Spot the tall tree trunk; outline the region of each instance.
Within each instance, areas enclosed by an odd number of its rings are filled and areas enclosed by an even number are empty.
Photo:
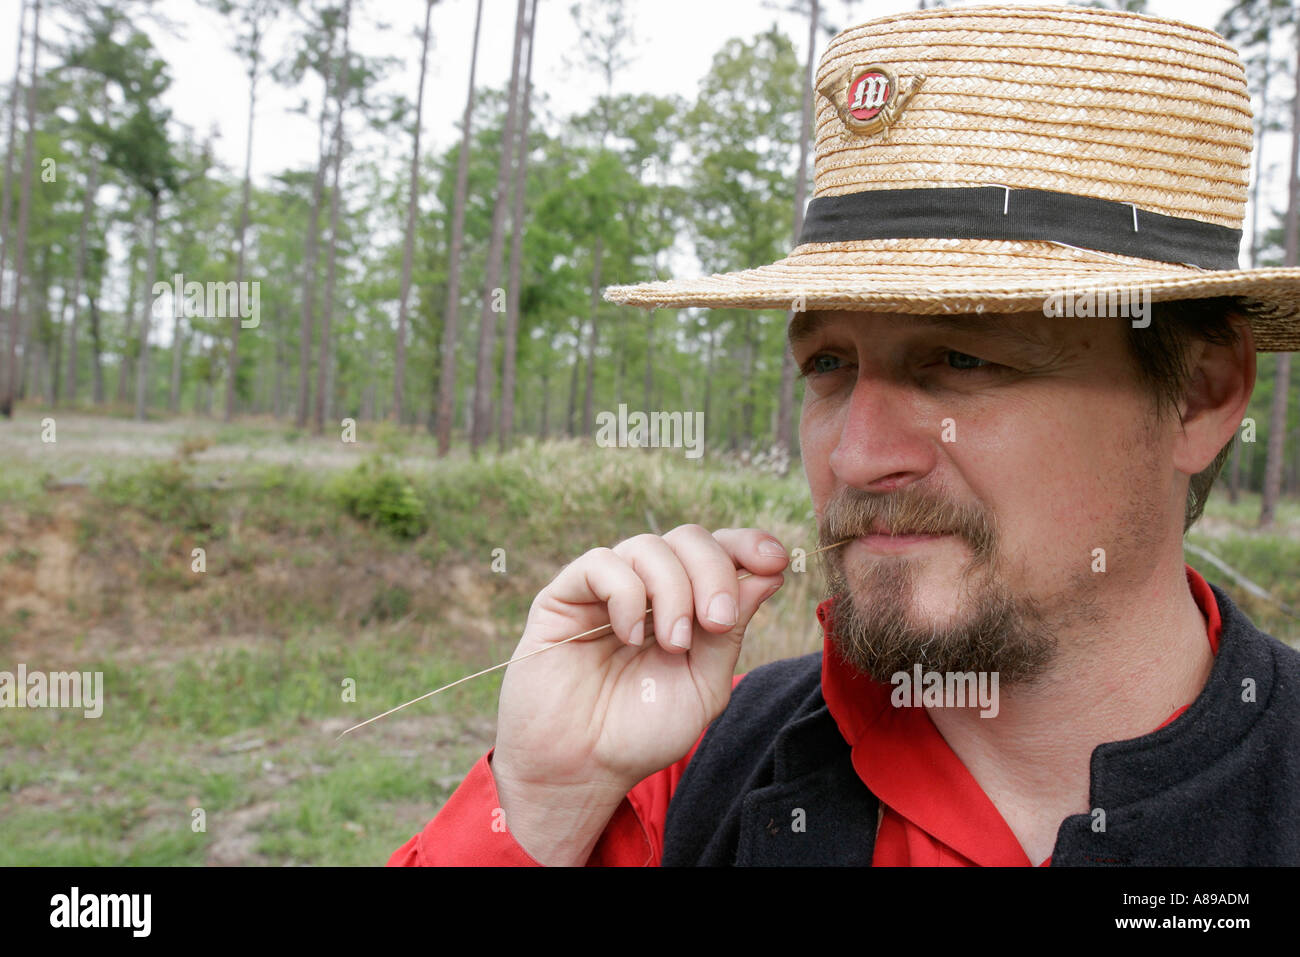
[[[10,231],[12,212],[13,185],[15,178],[13,165],[17,146],[19,113],[18,112],[25,37],[26,0],[20,0],[18,40],[9,106],[8,139],[6,150],[2,196],[0,200],[0,331],[3,335],[3,349],[0,353],[0,397],[8,393],[8,341],[11,331],[3,321],[4,281],[8,256],[11,252]]]
[[[271,413],[274,407],[273,380],[276,372],[275,365],[279,358],[278,342],[269,348],[263,348],[256,364],[257,370],[253,401],[250,411],[255,415]]]
[[[29,277],[26,284],[27,297],[32,306],[20,315],[18,338],[18,348],[22,356],[17,372],[16,391],[16,399],[20,401],[27,398],[30,380],[31,360],[34,353],[34,343],[39,337],[33,333],[38,322],[39,310],[35,305],[36,297],[33,292],[35,285]],[[42,258],[48,255],[47,248],[42,253]]]
[[[32,397],[44,397],[46,357],[45,341],[40,334],[42,330],[37,328],[33,330],[35,334],[24,346],[23,355],[23,369],[20,384],[20,399],[26,399],[30,388]],[[31,325],[39,327],[39,322],[34,315]],[[33,363],[36,368],[33,373]]]
[[[92,148],[82,213],[78,245],[76,270],[72,298],[72,310],[68,333],[66,392],[69,400],[75,404],[77,391],[77,330],[82,288],[85,281],[87,237],[97,194],[99,161]]]
[[[528,20],[528,49],[525,72],[521,124],[518,136],[518,154],[515,181],[509,280],[503,362],[501,414],[499,432],[499,449],[504,452],[510,443],[514,427],[514,397],[516,382],[516,359],[520,306],[523,225],[527,176],[528,144],[531,102],[531,82],[536,11],[539,0],[533,0]]]
[[[89,297],[89,306],[91,326],[92,348],[93,394],[94,403],[97,407],[103,405],[105,401],[105,396],[102,365],[102,344],[100,315],[97,304],[96,298],[92,293]]]
[[[1265,139],[1268,123],[1269,92],[1272,60],[1270,48],[1265,44],[1263,74],[1260,86],[1261,105],[1256,136],[1254,141],[1255,155],[1255,174],[1251,197],[1252,215],[1252,228],[1250,252],[1250,263],[1252,270],[1258,266],[1259,241],[1261,233],[1260,221],[1263,217],[1263,208],[1260,201],[1261,188],[1264,172],[1263,156]],[[1271,8],[1266,6],[1266,10],[1271,19]]]
[[[569,437],[574,437],[576,433],[576,420],[577,396],[579,379],[580,351],[580,338],[575,342],[573,359],[571,370],[569,396],[566,425],[566,430]]]
[[[227,423],[233,420],[236,404],[239,357],[239,339],[242,326],[242,301],[245,272],[247,233],[249,223],[251,195],[251,167],[261,34],[256,20],[250,47],[250,64],[248,73],[250,85],[248,109],[245,165],[241,196],[241,207],[237,242],[238,246],[236,280],[236,297],[237,307],[231,320],[231,336],[228,375],[226,387],[224,419]]]
[[[471,437],[471,450],[475,454],[490,433],[492,422],[492,401],[495,388],[495,345],[498,312],[495,308],[502,269],[505,218],[509,201],[510,172],[513,164],[512,148],[516,117],[515,107],[518,91],[521,55],[525,24],[526,0],[518,0],[511,72],[501,143],[491,237],[487,256],[486,273],[481,311],[474,398],[475,405],[474,428]]]
[[[434,0],[426,0],[426,14],[423,33],[410,178],[410,185],[403,251],[398,326],[396,340],[394,380],[394,418],[400,424],[403,418],[406,341],[416,216],[420,181],[419,174],[420,142],[431,16]]]
[[[26,284],[28,307],[20,319],[19,348],[22,356],[18,380],[18,399],[43,398],[46,381],[45,366],[47,355],[46,345],[50,332],[51,245],[43,244],[34,250],[31,264],[33,271]]]
[[[588,345],[584,401],[583,434],[588,436],[592,434],[594,426],[594,381],[595,357],[598,344],[598,308],[600,300],[600,282],[603,254],[603,236],[598,234],[596,238],[593,254],[593,274],[590,288],[589,311]]]
[[[179,411],[179,402],[183,356],[186,346],[186,330],[182,323],[182,308],[173,308],[172,358],[169,388],[168,408],[170,413],[175,414]]]
[[[211,417],[213,413],[212,408],[218,392],[222,385],[218,371],[217,350],[220,328],[218,323],[212,335],[204,335],[199,342],[200,355],[204,357],[205,374],[202,379],[197,380],[199,397],[195,401],[204,417]],[[239,296],[237,284],[235,303],[240,303],[243,299]],[[241,310],[235,308],[236,314]]]
[[[22,191],[20,195],[18,229],[14,262],[15,279],[13,300],[10,317],[10,333],[7,383],[5,396],[0,401],[0,414],[11,418],[17,388],[17,347],[19,335],[27,236],[30,213],[36,132],[35,121],[37,75],[40,45],[39,30],[41,0],[34,0],[34,12],[30,80],[26,94],[26,135],[22,176]]]
[[[1271,528],[1274,522],[1276,505],[1280,493],[1285,450],[1287,411],[1290,388],[1290,352],[1282,351],[1277,354],[1266,463],[1259,524],[1260,529]],[[1285,265],[1291,267],[1299,265],[1300,237],[1297,232],[1300,227],[1300,21],[1295,26],[1295,91],[1292,122],[1292,149],[1288,206],[1285,223]]]
[[[349,84],[350,40],[350,18],[351,0],[346,1],[343,10],[343,50],[337,75],[336,118],[333,140],[333,162],[330,219],[330,238],[327,250],[327,273],[322,315],[320,348],[317,372],[317,390],[314,423],[314,431],[318,434],[323,432],[327,402],[331,394],[331,330],[335,296],[338,240],[341,199],[341,163],[344,144],[344,116]]]
[[[313,185],[312,202],[304,253],[304,266],[302,303],[300,321],[299,371],[296,424],[300,429],[306,426],[309,417],[310,397],[311,349],[313,334],[318,252],[320,207],[323,194],[326,172],[330,162],[327,144],[328,105],[331,93],[329,79],[326,77],[319,120],[319,155],[317,171]]]
[[[460,271],[468,175],[468,154],[470,148],[475,75],[483,4],[483,0],[478,0],[474,34],[468,92],[462,125],[462,139],[459,153],[450,256],[447,303],[443,332],[437,420],[438,452],[440,457],[448,455],[454,415],[457,362]]]
[[[49,362],[47,402],[53,408],[61,395],[62,377],[62,345],[65,321],[63,317],[67,314],[70,304],[68,291],[66,285],[60,284],[61,295],[58,310],[49,307],[48,280],[47,276],[46,283],[47,335],[42,338],[46,346],[45,355]]]
[[[143,277],[142,268],[135,251],[140,242],[132,245],[129,255],[131,262],[131,273],[128,281],[127,298],[124,309],[123,336],[123,346],[118,372],[115,401],[123,405],[127,404],[129,393],[129,376],[130,362],[129,351],[134,325],[134,311],[142,301],[147,303],[147,296],[143,294],[137,295],[137,290]],[[144,237],[139,234],[139,228],[137,224],[137,240],[142,241]]]
[[[272,404],[273,417],[279,419],[284,413],[284,385],[286,358],[285,353],[284,323],[275,323],[276,334],[274,356],[274,378]]]
[[[0,199],[0,316],[3,310],[4,296],[3,292],[7,258],[10,251],[10,230],[14,175],[13,164],[18,136],[18,109],[25,36],[26,0],[20,0],[18,39],[9,108],[9,137],[7,142],[2,195]],[[8,363],[1,357],[9,355],[6,341],[4,353],[0,353],[0,389],[6,390],[0,394],[8,394]],[[12,330],[5,329],[5,340],[9,338]]]
[[[148,387],[148,370],[149,354],[148,339],[150,330],[151,306],[156,273],[157,251],[157,228],[159,216],[160,194],[155,192],[150,198],[150,222],[148,263],[144,280],[144,306],[142,310],[139,337],[139,352],[137,359],[135,418],[139,421],[144,421],[145,417]],[[174,311],[179,311],[179,304],[174,304]]]
[[[331,338],[330,351],[326,366],[326,375],[323,389],[324,401],[324,418],[330,418],[334,417],[336,386],[336,367]],[[371,379],[375,377],[375,368],[372,361],[367,366]],[[323,432],[323,422],[321,428],[316,431]]]
[[[797,173],[793,227],[793,245],[798,245],[805,214],[808,148],[811,135],[811,123],[813,102],[814,60],[820,16],[819,0],[810,0],[809,32],[803,97],[800,145],[800,159]],[[786,451],[790,461],[794,460],[798,450],[794,426],[794,385],[797,371],[789,344],[783,337],[782,350],[783,354],[778,408],[776,446]],[[786,322],[787,328],[793,320],[793,309],[787,313]]]

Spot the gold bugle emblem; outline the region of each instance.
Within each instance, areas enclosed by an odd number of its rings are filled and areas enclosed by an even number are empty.
[[[868,64],[841,68],[829,76],[818,88],[818,93],[832,104],[845,128],[851,133],[869,135],[881,132],[894,123],[911,98],[922,86],[925,77],[916,75],[901,85],[893,72],[882,64]]]

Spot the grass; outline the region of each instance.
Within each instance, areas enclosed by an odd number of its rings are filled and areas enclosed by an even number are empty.
[[[31,533],[60,533],[86,570],[75,594],[66,595],[67,616],[37,639],[30,629],[49,620],[22,608],[0,621],[0,649],[33,667],[102,671],[106,687],[105,714],[95,721],[62,711],[10,711],[1,729],[0,863],[379,863],[427,820],[490,741],[501,673],[486,676],[336,743],[338,730],[508,656],[533,596],[573,554],[653,526],[664,530],[690,520],[717,527],[759,520],[785,540],[798,539],[808,510],[802,481],[735,475],[662,454],[599,454],[570,443],[526,447],[503,456],[435,461],[422,437],[380,429],[365,448],[323,468],[257,458],[260,451],[283,449],[285,438],[256,424],[216,428],[194,436],[163,421],[145,428],[156,455],[90,454],[61,463],[18,458],[4,505],[27,517],[0,553],[2,564],[35,576],[42,560]],[[788,612],[798,628],[771,615],[767,658],[808,650],[813,595],[808,587]],[[45,474],[67,475],[74,464],[90,486],[71,495],[44,490]],[[112,430],[62,425],[61,443]],[[302,455],[322,454],[323,440],[297,436]],[[507,573],[491,572],[493,549],[504,549]],[[206,572],[191,570],[194,547],[205,549]],[[207,831],[190,828],[195,807],[206,814]],[[343,701],[343,679],[355,681],[356,701]]]
[[[104,672],[104,716],[90,721],[71,711],[7,710],[0,727],[0,864],[379,864],[429,819],[493,738],[499,671],[336,741],[341,729],[509,655],[533,597],[564,563],[592,547],[693,521],[710,528],[756,525],[792,547],[815,548],[815,530],[806,483],[797,469],[785,478],[735,467],[724,460],[691,461],[669,451],[597,450],[576,442],[526,443],[508,454],[438,459],[426,434],[362,422],[355,447],[269,423],[120,422],[61,416],[57,449],[30,442],[34,422],[19,418],[0,439],[14,449],[0,482],[0,595],[22,597],[0,616],[0,665]],[[1207,548],[1282,599],[1300,607],[1300,502],[1284,503],[1274,532],[1253,529],[1258,500],[1231,505],[1216,493],[1188,540]],[[821,579],[810,566],[761,609],[747,635],[739,670],[821,647],[814,615]],[[1299,642],[1295,620],[1248,596],[1190,555],[1187,561],[1230,593],[1264,629]],[[88,484],[61,490],[46,481],[75,475]],[[204,548],[206,571],[192,570],[194,548]],[[345,700],[345,679],[355,683],[355,700]]]
[[[85,662],[83,670],[104,672],[104,715],[91,721],[67,710],[15,710],[7,713],[2,743],[9,758],[0,769],[0,793],[27,798],[0,815],[0,865],[35,863],[202,863],[216,824],[251,804],[274,802],[278,811],[254,832],[256,854],[273,863],[358,863],[382,861],[406,837],[390,818],[394,807],[414,807],[405,829],[415,831],[448,789],[437,785],[438,760],[415,758],[424,749],[436,751],[440,740],[420,742],[358,732],[340,742],[334,739],[339,730],[462,675],[462,666],[430,654],[410,638],[351,640],[337,635],[253,650],[222,650],[207,658],[153,659],[129,666],[103,660]],[[434,716],[452,741],[460,734],[460,716],[494,713],[500,678],[495,674],[457,688],[411,712],[416,726]],[[474,761],[482,743],[471,735],[470,746],[452,749],[457,762]],[[196,805],[205,811],[210,830],[195,835],[190,814]],[[355,700],[344,701],[343,678],[355,681]],[[369,840],[339,825],[350,821],[366,830]],[[238,742],[266,742],[245,752]]]

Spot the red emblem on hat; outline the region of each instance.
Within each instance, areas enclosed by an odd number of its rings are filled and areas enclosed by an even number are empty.
[[[883,110],[888,103],[893,92],[893,83],[890,77],[882,72],[873,70],[861,74],[850,84],[848,92],[848,112],[857,120],[864,121],[872,119]]]
[[[888,66],[879,62],[859,65],[845,66],[830,73],[817,88],[817,92],[831,103],[843,124],[845,133],[849,135],[871,135],[882,133],[895,122],[912,97],[921,87],[925,77],[914,75],[900,81]]]

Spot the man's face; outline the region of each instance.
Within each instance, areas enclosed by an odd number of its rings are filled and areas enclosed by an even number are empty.
[[[834,635],[849,663],[880,681],[915,664],[937,671],[998,671],[1003,687],[1042,675],[1066,631],[1073,643],[1087,642],[1087,625],[1104,620],[1105,599],[1147,579],[1157,550],[1182,533],[1182,506],[1167,433],[1155,427],[1152,401],[1138,384],[1122,320],[1051,320],[1037,314],[932,317],[832,311],[796,315],[789,331],[795,360],[807,380],[801,423],[802,454],[823,544],[854,539],[825,553],[830,594],[837,594]]]

